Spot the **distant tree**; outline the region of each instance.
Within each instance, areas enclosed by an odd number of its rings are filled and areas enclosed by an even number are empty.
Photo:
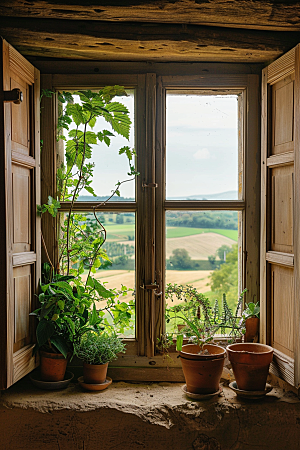
[[[192,268],[192,261],[186,249],[180,248],[172,250],[172,254],[169,259],[170,264],[176,269],[187,269]]]
[[[210,255],[209,257],[208,255],[208,260],[213,268],[214,266],[215,268],[216,257],[214,255]]]
[[[124,219],[123,215],[118,214],[116,217],[116,223],[118,224],[122,224],[124,223]]]
[[[226,255],[233,249],[227,245],[222,245],[221,247],[217,249],[217,255],[221,261],[225,261],[226,259]]]

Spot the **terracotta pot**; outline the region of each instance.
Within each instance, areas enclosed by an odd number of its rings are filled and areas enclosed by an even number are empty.
[[[255,317],[251,317],[247,319],[245,323],[246,330],[245,337],[245,342],[253,342],[254,338],[258,335],[259,327],[259,318]]]
[[[68,358],[65,358],[62,354],[58,353],[50,353],[42,351],[39,351],[40,355],[40,359],[41,381],[60,381],[64,380],[67,364]]]
[[[83,372],[84,382],[88,384],[101,384],[105,382],[107,373],[108,365],[108,363],[95,365],[89,364],[88,364],[84,362],[83,365]]]
[[[227,352],[229,360],[231,363],[238,389],[250,391],[263,391],[265,388],[270,364],[273,357],[273,348],[267,345],[255,343],[239,343],[237,344],[232,344],[227,347]]]
[[[210,394],[218,391],[224,363],[225,355],[225,349],[219,346],[210,344],[205,344],[203,348],[208,350],[210,354],[198,354],[200,350],[200,346],[193,344],[187,344],[182,347],[182,351],[179,352],[188,392],[198,394]]]

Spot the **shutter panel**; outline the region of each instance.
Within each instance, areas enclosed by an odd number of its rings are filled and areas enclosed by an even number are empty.
[[[0,388],[5,389],[17,381],[36,367],[36,358],[32,356],[35,332],[35,317],[29,317],[29,313],[34,309],[34,298],[40,276],[40,256],[41,252],[40,221],[36,213],[36,207],[40,197],[39,126],[39,72],[6,41],[2,40],[1,96],[0,131],[1,146],[0,167],[0,212],[1,280],[0,287],[1,291],[0,310],[1,323],[0,330]],[[19,88],[23,95],[23,101],[19,104],[7,101],[7,91]]]
[[[299,165],[299,138],[298,133],[300,115],[299,102],[299,45],[263,70],[262,85],[262,173],[261,248],[261,336],[263,342],[268,343],[274,347],[274,359],[270,370],[276,375],[297,387],[299,386],[299,346],[298,342],[299,326],[299,259],[300,253],[299,242],[299,216],[300,212],[299,197],[300,180]]]

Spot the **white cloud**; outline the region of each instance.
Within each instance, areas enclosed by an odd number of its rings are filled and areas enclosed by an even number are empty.
[[[200,160],[209,159],[210,157],[210,153],[208,149],[207,148],[204,148],[200,149],[193,155],[195,159]]]

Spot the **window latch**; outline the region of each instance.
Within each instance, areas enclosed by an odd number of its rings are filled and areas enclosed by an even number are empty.
[[[160,286],[158,284],[154,283],[146,285],[145,284],[139,287],[145,290],[149,290],[153,291],[154,295],[157,296],[157,297],[162,295],[162,291],[160,291]]]
[[[15,88],[9,91],[4,91],[4,102],[12,102],[15,104],[20,104],[23,100],[23,94],[21,90],[17,88]]]
[[[157,188],[158,186],[158,184],[156,183],[149,183],[143,182],[142,184],[142,188]]]

